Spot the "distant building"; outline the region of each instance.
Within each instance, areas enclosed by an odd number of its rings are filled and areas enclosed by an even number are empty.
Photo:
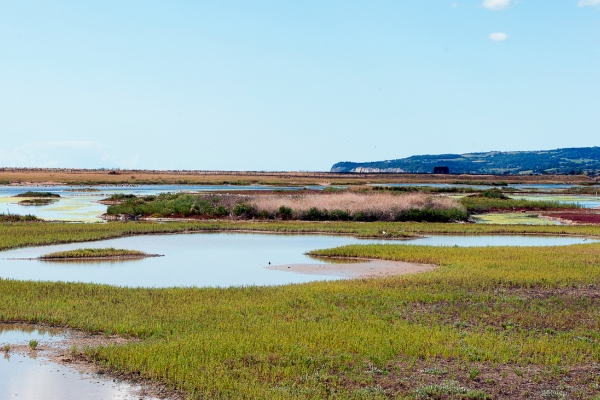
[[[435,166],[433,172],[435,174],[450,174],[449,167],[445,166]]]

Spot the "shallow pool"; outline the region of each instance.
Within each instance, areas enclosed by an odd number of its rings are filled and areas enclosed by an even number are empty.
[[[0,324],[0,350],[8,343],[12,350],[0,352],[0,399],[37,400],[41,399],[56,400],[70,400],[87,399],[91,400],[112,399],[153,399],[140,393],[143,388],[102,375],[80,372],[73,368],[51,361],[49,343],[52,347],[61,348],[60,342],[68,338],[68,333],[60,330],[41,330],[18,326]],[[37,340],[39,350],[30,351],[27,344],[33,339]]]
[[[286,235],[230,233],[197,233],[197,234],[151,235],[113,239],[94,242],[16,249],[0,253],[0,277],[27,280],[85,282],[135,287],[211,286],[276,285],[340,278],[332,276],[297,274],[267,269],[268,265],[315,264],[324,264],[323,260],[317,260],[304,255],[308,251],[352,244],[389,243],[413,245],[457,246],[531,246],[566,245],[592,242],[588,239],[568,237],[502,236],[434,236],[410,241],[366,240],[345,236],[323,235]],[[144,259],[123,261],[53,262],[33,260],[21,260],[17,258],[35,258],[47,253],[86,247],[98,248],[109,247],[132,249],[165,256]]]

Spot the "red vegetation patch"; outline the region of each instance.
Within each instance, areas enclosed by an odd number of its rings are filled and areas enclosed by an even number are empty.
[[[551,218],[579,224],[600,224],[600,214],[598,211],[586,210],[578,210],[580,211],[557,212],[547,213],[541,214],[545,217],[549,217]]]

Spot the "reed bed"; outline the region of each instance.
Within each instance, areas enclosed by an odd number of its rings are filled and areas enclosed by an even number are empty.
[[[466,219],[467,215],[463,207],[454,199],[443,196],[432,196],[419,193],[399,195],[388,193],[367,193],[341,192],[339,193],[322,193],[242,195],[227,194],[219,195],[199,195],[166,193],[146,198],[127,198],[109,207],[107,211],[107,215],[116,215],[156,217],[186,217],[195,216],[203,218],[218,217],[224,218],[229,217],[252,219],[256,218],[271,219],[326,220],[383,221],[410,221],[447,222]],[[110,198],[106,200],[120,200]]]
[[[443,196],[434,196],[418,193],[399,195],[384,193],[362,194],[350,192],[341,193],[297,195],[263,195],[254,197],[249,201],[260,210],[264,210],[276,214],[281,206],[288,207],[297,212],[306,212],[313,208],[331,210],[343,210],[353,214],[361,212],[385,215],[389,214],[389,218],[393,218],[393,214],[403,210],[428,208],[435,209],[448,209],[461,208],[455,199]]]

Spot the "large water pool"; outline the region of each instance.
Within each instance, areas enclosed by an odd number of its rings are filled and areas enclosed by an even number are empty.
[[[268,269],[267,266],[305,264],[324,264],[325,262],[305,255],[308,251],[352,244],[391,243],[410,245],[456,246],[552,246],[591,243],[589,239],[572,237],[506,236],[434,236],[409,241],[367,240],[344,236],[324,235],[292,235],[225,233],[195,233],[197,234],[149,235],[121,238],[92,242],[16,249],[0,253],[0,277],[25,280],[85,282],[135,287],[217,287],[248,285],[278,285],[341,278],[334,276],[300,274]],[[137,260],[115,261],[85,261],[53,262],[34,260],[22,260],[22,258],[35,258],[51,252],[75,249],[85,247],[101,248],[108,247],[131,249],[165,256]]]

